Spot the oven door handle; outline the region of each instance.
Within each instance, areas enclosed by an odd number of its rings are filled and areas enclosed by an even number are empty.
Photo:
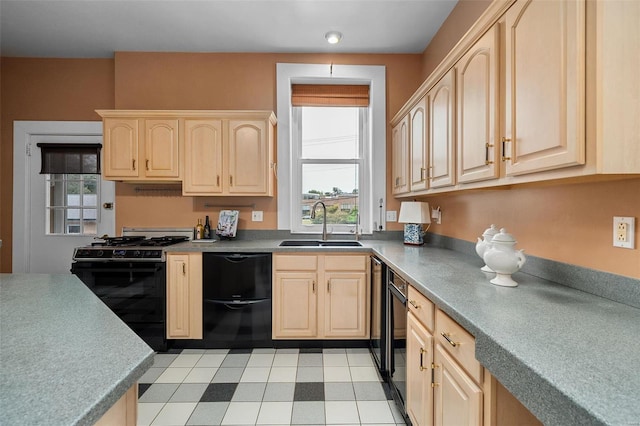
[[[392,294],[394,296],[400,300],[402,304],[406,306],[407,300],[406,296],[394,285],[391,283],[389,283],[388,288],[389,290]]]

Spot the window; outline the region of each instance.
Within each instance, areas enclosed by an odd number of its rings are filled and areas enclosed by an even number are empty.
[[[41,150],[41,169],[40,174],[45,174],[46,196],[45,206],[46,212],[46,227],[45,231],[47,235],[93,235],[97,234],[100,174],[100,144],[44,143],[36,144]]]
[[[320,232],[324,212],[321,207],[317,207],[316,216],[313,220],[311,216],[313,206],[320,201],[326,206],[327,224],[332,233],[354,232],[360,217],[359,206],[364,171],[368,169],[366,162],[367,144],[367,127],[368,107],[312,107],[292,107],[293,139],[292,149],[295,174],[301,178],[296,179],[292,189],[295,206],[300,206],[292,214],[292,232]]]
[[[331,233],[350,232],[355,228],[355,220],[359,215],[360,227],[363,233],[384,229],[384,199],[386,195],[386,125],[385,66],[363,66],[316,64],[288,64],[278,63],[277,68],[278,164],[278,229],[294,232],[320,232],[321,225],[311,223],[311,208],[315,202],[330,196],[340,198],[332,207],[335,211],[335,222],[344,221],[328,226]],[[326,134],[316,137],[309,136],[304,149],[302,143],[305,121],[313,113],[311,107],[294,107],[292,100],[292,87],[297,84],[310,85],[366,85],[369,90],[369,107],[349,107],[352,112],[357,110],[357,124],[353,124],[357,131],[341,134]],[[323,149],[314,155],[311,147],[319,147],[319,138],[343,138],[347,134],[358,137],[345,140],[334,139],[335,145],[357,147],[357,156],[354,150],[347,156],[334,149]],[[320,188],[312,188],[313,175],[322,175],[327,182]],[[338,179],[334,170],[329,170],[338,166],[349,172],[349,178]],[[318,217],[322,217],[322,208],[317,208]],[[340,110],[336,106],[323,108]],[[333,124],[323,126],[331,130]]]
[[[100,187],[100,175],[94,174],[47,174],[45,178],[47,190],[46,195],[46,234],[50,235],[54,234],[93,235],[97,233],[98,210]]]

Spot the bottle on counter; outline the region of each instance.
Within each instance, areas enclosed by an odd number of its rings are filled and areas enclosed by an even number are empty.
[[[198,240],[203,239],[204,231],[204,227],[202,224],[202,220],[198,218],[198,222],[195,229],[195,239]]]
[[[210,226],[209,215],[205,216],[205,222],[203,230],[203,238],[206,239],[211,239],[212,237],[211,232],[211,228]]]

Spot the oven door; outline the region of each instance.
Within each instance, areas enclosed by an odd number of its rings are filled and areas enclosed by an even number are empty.
[[[166,281],[165,262],[135,262],[117,261],[115,262],[76,262],[72,264],[71,271],[123,321],[155,350],[166,350],[165,326],[166,308]]]
[[[405,295],[406,289],[406,282],[389,269],[388,296],[388,316],[389,324],[388,331],[389,335],[388,348],[389,376],[392,394],[396,402],[401,409],[403,415],[405,414],[406,386],[407,377],[406,370],[406,343],[407,329],[406,325],[407,311],[407,300]]]

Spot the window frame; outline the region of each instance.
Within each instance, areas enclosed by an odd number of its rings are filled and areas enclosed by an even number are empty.
[[[310,64],[297,64],[277,63],[277,77],[278,151],[278,229],[294,231],[292,227],[294,218],[292,206],[294,202],[293,186],[298,178],[293,168],[294,160],[292,150],[293,137],[291,95],[291,84],[365,84],[370,86],[370,102],[367,127],[366,131],[370,140],[370,166],[363,176],[364,182],[359,183],[359,192],[366,186],[371,187],[371,195],[366,201],[363,199],[360,204],[360,228],[363,234],[371,234],[373,230],[380,231],[385,229],[384,215],[386,195],[386,71],[385,66]],[[366,220],[364,213],[365,209],[368,213]]]
[[[97,232],[86,233],[84,219],[86,210],[95,210],[95,217],[94,221],[96,229],[100,220],[101,208],[101,175],[97,174],[64,173],[52,174],[46,173],[44,181],[45,187],[45,235],[50,236],[96,236]],[[50,186],[52,182],[62,184],[64,188],[61,195],[64,201],[64,205],[52,205]],[[75,206],[68,205],[69,197],[68,186],[70,182],[77,182],[80,188],[79,199],[79,205]],[[64,223],[62,228],[65,232],[52,232],[56,227],[51,220],[52,211],[59,211],[64,212]],[[85,194],[83,190],[86,176],[98,176],[95,180],[96,184],[96,194]],[[77,224],[71,223],[68,214],[68,210],[77,210],[80,212]],[[84,195],[96,195],[96,201],[95,205],[89,206],[84,206]],[[71,226],[79,226],[80,232],[75,234],[68,231]],[[78,175],[79,178],[70,179],[69,175]],[[60,178],[53,177],[60,176]]]

